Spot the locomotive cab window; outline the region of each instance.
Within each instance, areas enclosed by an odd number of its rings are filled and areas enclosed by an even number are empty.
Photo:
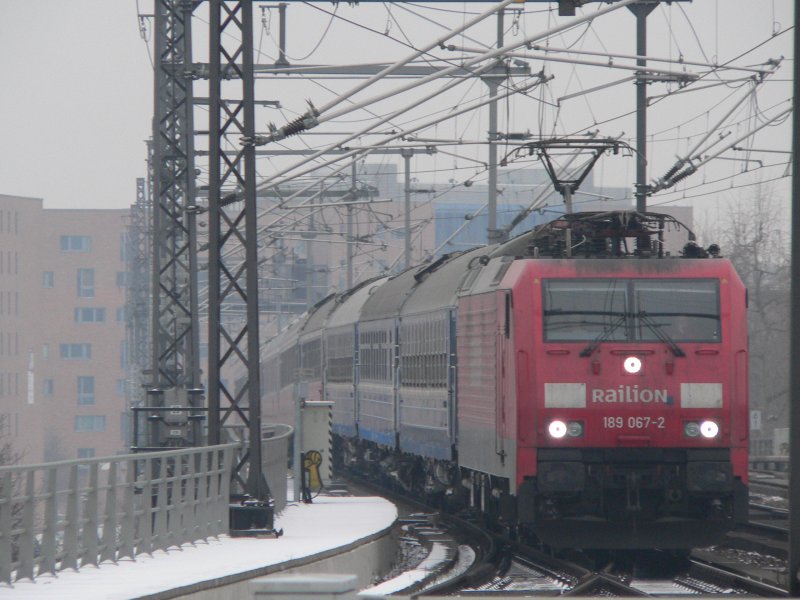
[[[665,338],[673,341],[696,342],[720,342],[719,284],[717,280],[651,279],[579,279],[559,280],[553,279],[544,281],[543,292],[544,317],[543,322],[545,341],[639,341],[656,342]]]
[[[646,341],[658,341],[659,330],[675,341],[720,342],[719,286],[716,280],[641,280],[632,282],[635,302],[634,309],[637,329],[635,339]]]
[[[544,318],[545,340],[550,341],[579,341],[592,340],[607,331],[605,339],[609,341],[619,341],[627,339],[624,323],[627,307],[627,296],[624,282],[617,279],[607,280],[547,280],[544,285]]]

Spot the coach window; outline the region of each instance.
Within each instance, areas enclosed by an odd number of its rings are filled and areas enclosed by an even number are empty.
[[[321,340],[317,339],[303,344],[301,350],[301,365],[305,372],[312,378],[317,378],[321,376]]]
[[[353,376],[353,343],[352,333],[348,332],[332,335],[327,341],[327,352],[326,352],[328,368],[326,377],[328,382],[335,383],[339,383],[352,382]]]

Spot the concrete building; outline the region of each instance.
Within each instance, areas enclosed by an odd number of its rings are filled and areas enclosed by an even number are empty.
[[[127,278],[124,253],[127,210],[45,210],[41,199],[0,195],[0,414],[3,426],[3,443],[10,442],[27,463],[112,454],[127,448],[122,416],[125,406],[125,287]]]

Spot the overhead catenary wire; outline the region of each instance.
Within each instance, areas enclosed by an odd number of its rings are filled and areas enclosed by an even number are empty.
[[[557,62],[577,65],[635,71],[674,78],[677,80],[690,80],[699,78],[699,75],[682,71],[671,71],[659,68],[617,64],[612,62],[607,63],[579,60],[581,59],[563,58],[556,58],[545,55],[534,54],[522,52],[510,52],[505,55],[511,58],[527,59],[534,61]],[[469,47],[454,47],[451,49],[471,53],[479,53],[484,50]]]
[[[517,47],[528,44],[538,39],[551,35],[556,31],[561,31],[574,26],[588,19],[593,19],[629,4],[636,0],[623,0],[619,3],[598,11],[586,17],[582,17],[540,33],[535,34],[517,42],[506,45],[499,49],[490,51],[483,55],[475,57],[466,62],[466,66],[471,67],[478,64],[487,57],[494,58]],[[347,138],[337,143],[332,144],[305,160],[313,160],[324,154],[329,150],[333,149],[356,138],[362,133],[369,131],[400,113],[409,109],[406,107],[379,121],[379,123]],[[306,161],[283,168],[269,178],[257,185],[258,190],[266,189],[274,184],[275,180],[282,181],[278,179]],[[465,67],[457,67],[444,70],[436,74],[420,79],[425,80],[433,80],[443,77]],[[443,90],[435,92],[415,101],[411,106],[416,106],[434,97],[443,91],[457,84],[459,82],[450,82],[453,84],[444,86]],[[395,95],[399,90],[394,90],[380,96],[380,99]],[[309,173],[309,169],[301,170],[300,174]],[[483,70],[489,69],[492,65],[484,65]],[[263,140],[257,140],[258,143],[264,143],[268,137]],[[407,87],[402,85],[401,90]],[[348,107],[348,111],[353,108],[355,107]],[[416,87],[416,83],[410,87]]]
[[[328,164],[332,164],[343,159],[355,157],[354,160],[340,166],[333,174],[340,172],[351,166],[355,160],[359,160],[359,154],[368,155],[373,149],[369,148],[364,151],[357,149],[329,161]],[[479,102],[477,105],[471,105],[463,108],[455,113],[448,115],[444,118],[450,118],[458,114],[472,110],[481,105],[488,103],[491,99]],[[289,195],[284,202],[289,202],[294,198],[307,191],[316,185],[314,182]],[[410,131],[396,134],[388,140],[384,140],[385,143],[414,131]],[[294,211],[308,204],[310,200],[304,200],[300,206],[293,207]],[[265,227],[270,227],[284,218],[283,215]],[[424,128],[431,126],[427,123],[417,127]],[[533,81],[529,87],[536,85],[539,81]],[[501,94],[498,98],[503,98]],[[312,171],[317,169],[313,167]]]
[[[495,97],[477,101],[450,112],[441,117],[418,124],[411,128],[388,136],[374,145],[380,146],[407,135],[462,114],[472,111],[495,100],[504,98],[508,94],[518,93],[533,87],[542,81],[542,77],[536,77],[534,81],[520,89],[513,89]],[[303,161],[282,170],[257,185],[259,191],[273,187],[300,175],[304,175],[318,168],[317,166],[302,169],[290,177],[282,177],[296,167],[305,164],[307,160],[313,159],[323,155],[358,137],[358,133],[348,137],[344,140],[332,144]],[[436,96],[459,83],[458,81],[453,81],[425,97],[416,100],[408,107],[403,107],[391,115],[400,114]],[[329,165],[354,155],[359,151],[355,150],[353,152],[325,162],[321,165]],[[374,127],[383,124],[382,118]],[[365,130],[375,128],[371,126]]]
[[[695,162],[689,156],[684,163],[689,165],[683,170],[672,173],[670,177],[665,177],[660,180],[651,188],[650,193],[654,193],[673,186],[678,182],[687,177],[695,173],[700,167],[717,158],[724,152],[731,149],[743,141],[749,138],[762,129],[791,113],[793,109],[790,107],[781,112],[752,130],[741,135],[724,147],[713,154],[704,156]]]
[[[276,130],[270,135],[257,140],[256,143],[262,144],[295,134],[373,103],[410,90],[440,78],[464,71],[468,72],[473,67],[484,61],[488,61],[504,55],[519,47],[528,45],[536,41],[566,30],[614,11],[636,2],[638,0],[619,0],[621,1],[585,16],[578,17],[560,25],[505,45],[500,48],[489,50],[458,65],[445,68],[438,72],[419,78],[388,92],[366,99],[355,104],[332,112],[328,112],[347,98],[371,85],[405,65],[409,61],[438,46],[443,46],[446,41],[468,27],[464,25],[449,32],[434,43],[383,70],[334,101],[318,108],[310,109],[304,117]],[[478,22],[514,1],[505,0],[482,15]],[[472,24],[473,19],[467,23]]]
[[[438,38],[429,44],[400,60],[385,68],[365,81],[355,86],[350,90],[342,94],[337,98],[323,105],[317,109],[320,116],[378,81],[393,73],[402,67],[444,43],[454,36],[496,13],[500,9],[510,4],[515,0],[504,0],[498,4],[488,9],[460,26],[453,29],[443,36]]]
[[[612,61],[617,58],[636,61],[645,59],[648,63],[653,62],[660,62],[678,65],[683,65],[705,67],[710,69],[725,70],[733,70],[749,72],[756,74],[760,74],[771,69],[742,66],[732,66],[727,63],[723,64],[716,63],[686,60],[682,58],[677,59],[649,56],[645,56],[634,54],[626,54],[606,52],[600,52],[585,50],[578,50],[546,46],[533,45],[530,50],[539,51],[543,51],[547,53],[565,53],[601,57]],[[774,67],[775,61],[770,60],[762,64]]]
[[[759,82],[756,81],[751,89],[738,100],[729,110],[724,116],[719,119],[715,126],[709,128],[707,133],[700,138],[691,149],[687,151],[684,157],[678,159],[674,165],[665,174],[665,175],[656,182],[656,186],[662,184],[673,176],[697,153],[699,149],[708,139],[746,100],[754,95]]]

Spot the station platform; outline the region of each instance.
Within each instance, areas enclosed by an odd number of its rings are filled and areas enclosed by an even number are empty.
[[[252,579],[275,573],[356,573],[361,587],[366,587],[389,569],[394,556],[395,544],[391,534],[398,515],[396,507],[384,498],[351,496],[321,496],[315,498],[311,504],[291,503],[275,518],[275,528],[284,530],[279,538],[232,538],[227,536],[131,559],[103,563],[98,567],[88,566],[76,571],[61,571],[56,576],[44,575],[34,581],[24,580],[0,587],[0,599],[39,600],[74,598],[85,600],[119,600],[137,598],[164,600],[172,598],[235,599],[249,600],[253,597],[247,583]]]

